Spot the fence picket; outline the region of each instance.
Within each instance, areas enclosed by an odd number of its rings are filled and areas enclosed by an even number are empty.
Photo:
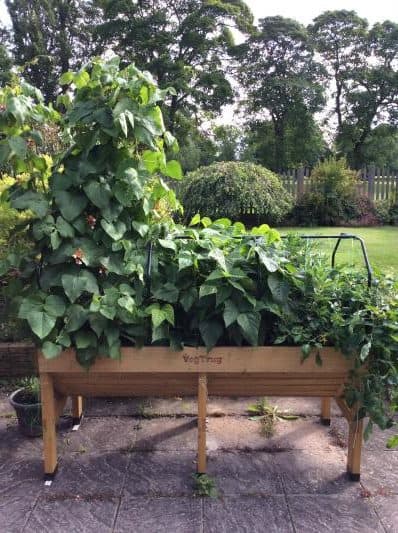
[[[373,164],[361,169],[358,174],[359,179],[358,190],[361,194],[369,197],[372,201],[381,200],[394,200],[398,193],[398,174],[387,168],[376,168]],[[311,189],[311,169],[308,167],[300,167],[296,169],[290,169],[280,172],[280,178],[285,189],[296,199]]]

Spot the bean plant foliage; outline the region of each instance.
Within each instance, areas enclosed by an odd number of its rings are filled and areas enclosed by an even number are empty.
[[[32,252],[10,254],[0,265],[0,273],[16,295],[21,319],[25,319],[46,358],[56,357],[66,348],[75,348],[77,360],[87,369],[99,356],[119,359],[121,346],[166,345],[177,351],[185,346],[203,346],[210,350],[217,345],[249,346],[276,344],[301,345],[303,358],[314,357],[322,365],[321,346],[334,345],[355,362],[356,369],[367,368],[346,392],[347,402],[362,404],[361,414],[384,429],[393,423],[385,391],[397,385],[398,325],[398,286],[394,280],[383,279],[368,290],[362,273],[330,268],[316,253],[307,255],[295,238],[282,241],[278,233],[265,224],[247,231],[243,223],[195,215],[188,226],[177,225],[164,212],[181,208],[165,178],[182,179],[181,169],[173,154],[179,149],[176,139],[165,129],[159,104],[172,89],[160,90],[150,75],[131,65],[121,70],[118,57],[108,61],[96,60],[77,73],[68,72],[60,78],[66,90],[58,99],[59,112],[43,104],[40,93],[26,84],[0,90],[1,115],[0,164],[13,168],[15,183],[2,193],[14,209],[31,213],[24,223],[24,232],[32,242]],[[57,123],[65,150],[50,161],[37,150],[40,139],[38,125],[50,120]],[[18,179],[22,171],[28,178]]]

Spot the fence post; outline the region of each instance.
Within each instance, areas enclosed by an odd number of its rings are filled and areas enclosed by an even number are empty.
[[[305,171],[304,167],[301,167],[297,169],[297,197],[299,198],[303,195],[304,191],[304,179]]]
[[[368,168],[367,174],[368,186],[368,198],[373,201],[374,199],[374,180],[376,171],[375,170],[375,165],[370,165]]]

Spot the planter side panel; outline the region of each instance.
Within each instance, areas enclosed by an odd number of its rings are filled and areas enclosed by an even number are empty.
[[[352,367],[352,361],[345,359],[341,353],[332,348],[326,348],[322,350],[323,366],[316,365],[315,356],[311,356],[305,361],[301,363],[301,350],[297,347],[275,347],[216,347],[208,354],[204,348],[186,348],[182,351],[176,352],[164,347],[145,347],[141,349],[129,348],[122,349],[122,358],[118,361],[107,358],[98,358],[88,372],[91,374],[98,373],[106,374],[131,372],[136,373],[221,373],[225,372],[232,373],[291,373],[304,374],[314,372],[318,374],[348,372]],[[57,373],[80,373],[85,372],[75,359],[75,354],[73,350],[66,350],[59,357],[47,360],[43,356],[39,356],[39,364],[40,372]]]

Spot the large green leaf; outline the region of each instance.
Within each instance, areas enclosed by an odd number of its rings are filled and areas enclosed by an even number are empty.
[[[46,299],[44,305],[44,311],[50,315],[55,317],[59,317],[63,315],[65,311],[65,304],[64,300],[60,296],[54,295],[49,295]]]
[[[56,222],[56,227],[60,235],[65,238],[73,238],[75,234],[75,230],[74,229],[65,219],[60,216],[58,216]]]
[[[87,348],[91,346],[97,346],[97,338],[95,334],[93,332],[89,331],[81,330],[83,331],[78,331],[74,336],[75,344],[78,349],[83,349]]]
[[[17,198],[11,200],[11,205],[16,209],[22,210],[23,209],[29,209],[33,211],[40,217],[44,217],[48,211],[49,205],[47,200],[44,195],[38,192],[28,191]]]
[[[163,285],[154,291],[153,294],[155,298],[166,301],[167,302],[173,303],[177,302],[178,298],[179,291],[177,287],[171,283],[168,282]]]
[[[199,298],[202,298],[207,296],[212,295],[217,293],[217,286],[208,284],[203,284],[200,286],[199,293]]]
[[[44,353],[45,358],[50,359],[57,357],[61,352],[62,350],[62,346],[49,341],[45,341],[43,344],[42,349],[43,355]]]
[[[288,299],[290,289],[289,285],[286,280],[285,280],[280,276],[276,274],[270,274],[268,278],[267,282],[273,297],[276,302],[282,304],[286,303]]]
[[[209,253],[209,257],[214,259],[217,263],[222,269],[222,270],[227,271],[227,267],[225,258],[224,253],[219,249],[218,248],[211,250]]]
[[[222,335],[224,330],[223,326],[216,320],[204,320],[199,325],[199,330],[205,345],[208,351],[212,349],[216,344]]]
[[[57,191],[55,194],[55,199],[63,217],[68,221],[73,221],[84,210],[88,203],[87,198],[84,194],[76,192],[62,191]]]
[[[115,222],[110,223],[103,219],[101,221],[101,225],[105,232],[114,240],[118,240],[122,239],[127,229],[126,224],[123,222],[119,220]]]
[[[189,289],[182,292],[181,292],[179,300],[185,312],[188,312],[191,308],[192,306],[198,298],[198,293],[196,287],[190,287]]]
[[[21,137],[17,136],[11,136],[8,140],[9,146],[11,150],[11,155],[15,154],[18,157],[22,159],[26,158],[27,148],[27,144],[25,140]]]
[[[175,160],[171,160],[166,163],[166,166],[163,172],[165,175],[169,177],[177,180],[181,180],[183,177],[182,169],[180,163]]]
[[[236,305],[232,300],[227,300],[225,303],[224,311],[223,316],[226,328],[227,327],[228,327],[232,324],[237,320],[239,314],[239,310]]]
[[[33,310],[27,318],[27,320],[33,332],[41,339],[45,338],[52,330],[55,325],[56,321],[55,317],[48,314],[43,311]]]
[[[65,325],[65,329],[67,332],[71,332],[79,330],[84,324],[87,320],[89,311],[85,309],[81,306],[76,304],[72,304],[68,309],[66,313]]]
[[[86,291],[93,294],[100,292],[98,286],[95,276],[90,272],[86,270],[82,269],[76,274],[64,274],[62,277],[62,285],[64,289],[66,294],[71,302],[73,304],[81,294]]]
[[[237,318],[237,322],[241,329],[242,333],[244,337],[250,345],[257,346],[258,342],[259,329],[261,320],[261,314],[254,312],[249,312],[245,313],[241,313]]]
[[[13,115],[16,120],[20,123],[24,123],[29,114],[29,110],[25,102],[21,96],[17,97],[18,96],[13,96],[7,100],[7,111]]]
[[[263,264],[268,271],[272,273],[277,271],[279,267],[277,262],[272,258],[267,255],[265,251],[258,247],[257,246],[256,250],[261,263]]]
[[[91,202],[97,207],[101,209],[105,209],[109,204],[110,199],[112,195],[110,188],[94,180],[93,180],[84,187],[84,191]]]

